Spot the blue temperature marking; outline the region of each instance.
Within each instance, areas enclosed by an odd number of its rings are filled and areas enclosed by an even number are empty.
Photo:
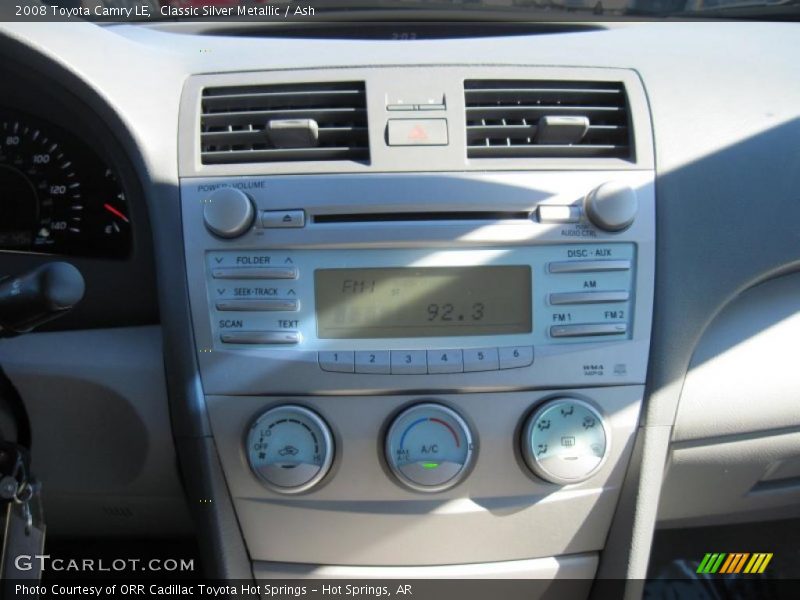
[[[428,420],[426,416],[415,421],[409,425],[403,433],[400,440],[399,449],[403,449],[404,445],[404,441],[407,434],[413,427]]]

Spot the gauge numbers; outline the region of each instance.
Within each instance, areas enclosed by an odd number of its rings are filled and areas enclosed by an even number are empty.
[[[88,255],[120,258],[129,255],[131,232],[126,197],[115,172],[86,145],[56,126],[34,119],[0,111],[0,249],[72,255]]]

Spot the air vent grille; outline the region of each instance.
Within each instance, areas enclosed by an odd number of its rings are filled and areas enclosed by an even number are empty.
[[[365,86],[363,82],[334,82],[234,87],[207,88],[203,90],[201,117],[201,159],[203,164],[261,163],[266,162],[346,160],[361,162],[369,161],[369,149]]]
[[[623,84],[614,82],[539,81],[500,80],[467,80],[465,84],[465,94],[467,126],[467,154],[469,158],[529,158],[546,157],[587,158],[608,157],[633,160],[633,148],[627,99]]]

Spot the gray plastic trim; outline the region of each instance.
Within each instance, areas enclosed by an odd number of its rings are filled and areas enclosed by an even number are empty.
[[[688,523],[695,525],[734,521],[749,515],[762,518],[767,510],[775,511],[775,518],[789,514],[795,517],[800,516],[800,479],[796,465],[800,459],[800,428],[794,427],[748,435],[736,435],[707,439],[700,442],[680,442],[673,445],[658,511],[659,525],[673,527]],[[688,489],[692,490],[691,495],[684,492]]]
[[[161,330],[155,326],[133,328],[29,334],[21,337],[0,340],[0,363],[24,401],[31,422],[33,471],[42,482],[48,532],[63,535],[189,535],[192,531],[183,490],[181,486],[171,432],[162,359]]]
[[[264,562],[255,562],[253,568],[256,580],[271,579],[401,579],[405,580],[442,578],[447,579],[476,579],[480,578],[503,579],[584,579],[589,586],[597,566],[597,555],[592,553],[524,560],[475,564],[400,567],[384,566],[375,567],[361,566],[292,564]],[[574,598],[583,597],[577,593]]]
[[[286,402],[282,397],[236,396],[211,396],[207,398],[220,458],[251,558],[257,561],[365,566],[390,565],[400,566],[475,563],[526,559],[602,550],[632,448],[641,402],[642,386],[624,386],[565,391],[564,395],[591,400],[602,409],[613,442],[604,465],[588,480],[563,487],[534,477],[520,455],[519,433],[524,418],[536,405],[558,395],[545,392],[336,397],[306,396],[300,402],[324,418],[333,432],[338,453],[328,479],[302,496],[290,497],[265,489],[251,472],[240,440],[254,417],[266,408]],[[398,485],[383,459],[383,433],[396,412],[423,399],[453,408],[470,425],[476,445],[474,467],[458,486],[434,494],[416,492]]]
[[[800,426],[800,414],[797,408],[797,395],[800,388],[800,371],[797,367],[797,341],[800,337],[800,274],[794,273],[759,284],[745,291],[726,306],[705,330],[694,352],[684,384],[673,437],[674,442],[704,439]]]
[[[187,80],[181,100],[179,135],[180,173],[182,177],[244,176],[279,174],[458,171],[515,170],[652,170],[654,163],[652,133],[644,90],[637,75],[630,70],[576,68],[438,65],[421,68],[411,65],[400,66],[338,69],[307,69],[198,75]],[[201,96],[203,87],[233,86],[317,82],[329,81],[366,81],[370,153],[370,164],[341,161],[311,161],[202,165],[200,157],[199,131]],[[624,83],[629,101],[629,114],[634,135],[635,159],[631,161],[610,158],[480,159],[467,159],[465,105],[463,83],[465,79],[517,79],[611,81]],[[446,111],[436,111],[435,117],[448,119],[449,144],[434,146],[388,146],[385,137],[386,125],[390,118],[395,119],[405,115],[386,109],[390,98],[425,94],[432,89],[446,97]],[[412,116],[418,118],[434,116],[423,112]]]

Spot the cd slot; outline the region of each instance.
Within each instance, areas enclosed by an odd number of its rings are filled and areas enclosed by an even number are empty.
[[[530,219],[530,213],[525,211],[450,211],[448,212],[407,212],[339,214],[315,215],[313,219],[315,224],[354,223],[393,222],[452,221],[487,221],[510,220],[526,220]]]

